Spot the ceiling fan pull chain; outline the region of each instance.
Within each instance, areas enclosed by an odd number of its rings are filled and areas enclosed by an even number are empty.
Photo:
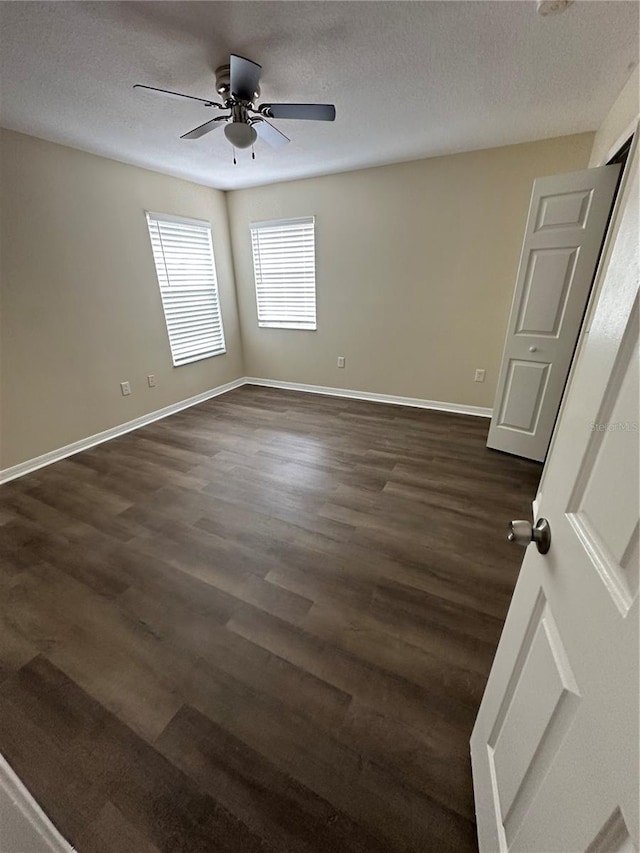
[[[233,165],[237,165],[237,162],[235,154],[235,147],[233,147]]]
[[[254,147],[252,144],[252,160],[254,160],[256,159],[255,154]]]

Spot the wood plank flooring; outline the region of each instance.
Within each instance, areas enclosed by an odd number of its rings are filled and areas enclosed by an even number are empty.
[[[0,750],[62,833],[82,853],[300,852],[417,853],[476,850],[468,741],[523,554],[505,541],[508,520],[529,515],[541,466],[485,449],[486,419],[246,386],[5,485],[0,492]]]

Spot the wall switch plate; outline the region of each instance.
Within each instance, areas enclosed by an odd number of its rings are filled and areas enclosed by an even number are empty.
[[[147,374],[148,387],[152,388],[156,386],[156,382],[155,375],[153,374],[149,374],[148,376]]]
[[[337,364],[338,368],[344,368],[345,366],[345,357],[341,356],[337,358]]]
[[[476,369],[475,372],[475,382],[484,382],[485,380],[485,376],[486,372],[485,369]]]
[[[120,383],[121,390],[122,396],[126,396],[131,394],[131,390],[130,383],[127,381]]]

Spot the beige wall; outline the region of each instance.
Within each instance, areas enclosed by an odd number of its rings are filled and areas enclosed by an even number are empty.
[[[533,177],[585,167],[593,141],[591,134],[438,158],[224,194],[214,190],[9,131],[1,131],[0,273],[1,277],[0,468],[6,468],[246,375],[481,406],[491,406]],[[211,220],[228,354],[174,369],[172,364],[144,215],[146,209]],[[318,332],[257,329],[249,222],[311,214],[317,216]],[[243,341],[240,336],[227,210],[231,225]],[[476,366],[488,370],[485,384],[472,381]],[[119,382],[129,380],[133,395],[121,397]],[[347,357],[346,370],[336,369],[338,354]],[[157,387],[147,388],[148,373],[156,374]]]
[[[594,134],[588,134],[442,157],[228,193],[228,201],[246,370],[252,376],[479,406],[492,406],[533,178],[587,167]],[[262,329],[257,327],[249,222],[309,215],[316,215],[318,328],[317,332]],[[486,368],[486,382],[474,383],[474,369]],[[336,368],[339,355],[346,356],[346,369]]]
[[[1,277],[1,468],[5,468],[210,389],[242,375],[242,359],[224,193],[5,130],[1,137],[0,269]],[[228,354],[173,368],[144,214],[145,209],[211,220]],[[128,397],[121,396],[119,382],[129,379],[133,393]],[[152,372],[158,385],[149,390],[145,378]]]
[[[623,144],[625,140],[625,136],[629,135],[638,119],[640,112],[640,70],[637,65],[598,130],[595,137],[589,165],[594,167],[604,165],[615,152],[615,148]]]

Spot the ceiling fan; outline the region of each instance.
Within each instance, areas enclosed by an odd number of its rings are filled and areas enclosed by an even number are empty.
[[[277,148],[285,145],[291,140],[266,119],[295,119],[329,121],[335,120],[336,112],[334,104],[318,104],[261,103],[258,107],[253,106],[260,95],[260,76],[262,68],[259,64],[237,55],[231,54],[229,65],[220,66],[216,71],[216,89],[222,103],[140,84],[134,85],[133,89],[140,89],[167,97],[192,100],[202,103],[205,107],[222,110],[229,110],[228,114],[217,116],[181,136],[181,139],[197,139],[223,125],[226,137],[233,147],[243,149],[251,147],[258,137],[271,146]]]

